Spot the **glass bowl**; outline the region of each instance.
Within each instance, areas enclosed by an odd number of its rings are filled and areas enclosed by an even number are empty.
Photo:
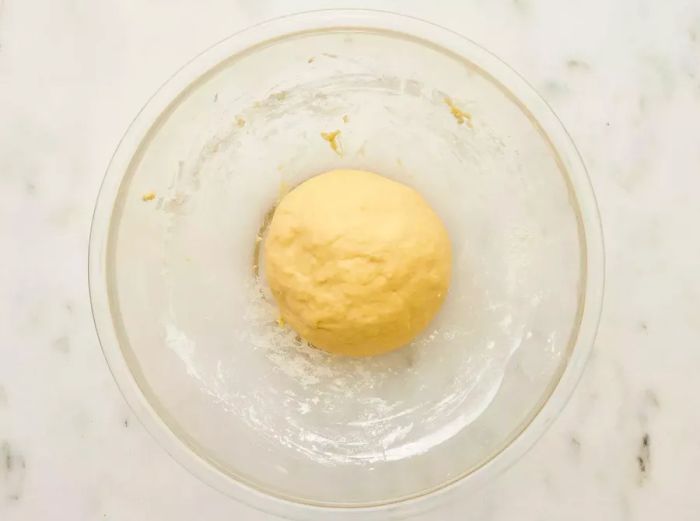
[[[89,270],[93,312],[103,351],[120,389],[144,425],[177,461],[210,485],[256,508],[297,519],[378,518],[415,513],[436,505],[447,495],[476,485],[514,461],[541,435],[573,390],[593,342],[601,305],[603,281],[603,248],[596,203],[582,161],[560,122],[540,97],[513,70],[473,42],[443,28],[412,18],[379,11],[332,10],[310,12],[269,21],[232,36],[191,61],[161,88],[132,123],[114,155],[99,194],[91,232]],[[260,269],[259,250],[272,209],[282,193],[312,175],[338,167],[372,170],[417,188],[444,219],[454,247],[453,279],[445,305],[428,330],[404,349],[380,357],[360,359],[335,357],[311,348],[280,323]]]

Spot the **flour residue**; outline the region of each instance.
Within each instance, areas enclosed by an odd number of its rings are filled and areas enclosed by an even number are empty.
[[[464,332],[457,327],[430,331],[402,350],[375,358],[351,358],[332,355],[312,347],[288,327],[280,327],[275,320],[277,309],[262,281],[256,279],[249,289],[250,302],[245,317],[251,328],[238,339],[254,347],[268,362],[277,382],[284,390],[282,404],[266,401],[261,393],[252,408],[275,408],[277,413],[286,415],[287,429],[274,434],[278,441],[322,463],[368,463],[397,460],[423,453],[453,436],[475,419],[488,404],[497,390],[502,373],[490,364],[480,366],[478,371],[470,370],[471,361],[460,355],[462,368],[446,370],[443,361],[437,361],[430,349],[439,350],[446,338],[455,342]],[[481,395],[481,399],[474,400],[476,394]]]

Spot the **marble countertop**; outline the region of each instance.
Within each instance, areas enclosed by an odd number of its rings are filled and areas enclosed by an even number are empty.
[[[489,484],[478,494],[446,506],[424,519],[533,520],[700,520],[697,474],[700,467],[700,271],[697,267],[700,256],[700,50],[700,4],[695,1],[595,0],[586,3],[543,0],[432,2],[394,1],[352,3],[406,12],[454,28],[487,47],[520,71],[545,97],[568,127],[587,164],[602,212],[607,250],[607,298],[595,350],[580,384],[563,414],[535,447],[509,471]],[[256,21],[290,11],[288,1],[244,1],[0,0],[0,479],[0,520],[52,520],[265,520],[271,517],[238,505],[188,474],[158,446],[130,411],[116,387],[97,343],[88,300],[86,255],[91,214],[103,172],[123,132],[146,99],[183,62],[225,36]],[[328,1],[297,0],[295,10],[330,6]]]

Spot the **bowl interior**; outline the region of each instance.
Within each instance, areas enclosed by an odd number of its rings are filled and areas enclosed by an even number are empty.
[[[548,137],[512,93],[471,62],[419,39],[386,30],[339,28],[302,32],[271,40],[224,60],[185,89],[149,129],[120,182],[109,227],[105,263],[109,308],[122,356],[151,407],[193,454],[233,479],[275,496],[318,505],[374,505],[429,492],[478,469],[505,447],[528,425],[555,388],[575,341],[585,282],[584,242],[575,198],[562,163]],[[280,194],[314,174],[340,167],[370,170],[416,187],[444,220],[452,239],[454,256],[453,280],[446,304],[428,330],[404,350],[368,360],[334,357],[313,349],[277,323],[277,314],[258,266],[259,235]],[[336,150],[320,135],[338,130]]]

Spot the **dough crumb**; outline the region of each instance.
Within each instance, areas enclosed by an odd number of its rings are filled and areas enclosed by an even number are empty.
[[[342,116],[342,119],[344,123],[348,123],[349,121],[349,116],[346,114]]]
[[[277,319],[277,324],[280,328],[284,328],[286,324],[286,323],[283,317],[281,316],[280,315]]]
[[[239,128],[241,128],[245,126],[246,125],[246,121],[243,117],[239,116],[236,116],[236,123]]]
[[[313,57],[308,58],[307,63],[311,64],[312,63],[315,61],[315,57],[311,56]]]
[[[322,138],[328,142],[331,148],[334,152],[340,156],[342,156],[342,150],[340,144],[337,137],[341,134],[341,130],[336,130],[331,132],[321,132],[320,134]]]
[[[145,202],[153,201],[156,197],[156,193],[151,191],[152,192],[148,192],[142,195],[142,200]]]
[[[444,100],[450,109],[450,111],[453,116],[460,125],[466,123],[471,128],[473,128],[472,122],[472,118],[471,114],[459,108],[450,97],[445,97]]]

